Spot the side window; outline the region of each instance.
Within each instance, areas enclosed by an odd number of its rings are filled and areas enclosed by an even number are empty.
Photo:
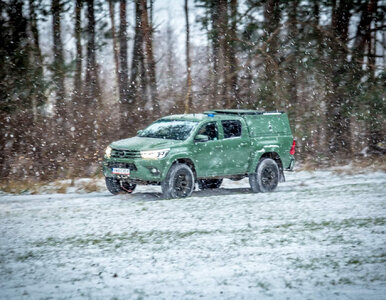
[[[224,138],[240,137],[241,135],[241,122],[237,120],[225,120],[227,121],[222,121],[222,125],[224,132]]]
[[[200,135],[207,135],[209,138],[209,140],[218,140],[218,131],[217,126],[215,122],[211,123],[208,123],[203,125],[200,129],[198,133]]]

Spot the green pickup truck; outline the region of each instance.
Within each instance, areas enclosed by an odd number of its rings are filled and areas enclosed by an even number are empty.
[[[164,198],[176,198],[187,197],[191,195],[197,183],[200,189],[210,189],[219,188],[224,178],[239,180],[248,176],[252,192],[271,192],[277,187],[278,183],[285,180],[284,170],[292,170],[294,164],[295,142],[292,135],[287,115],[282,112],[264,112],[252,110],[213,110],[204,113],[167,116],[156,121],[144,130],[139,130],[137,136],[111,143],[106,150],[103,162],[103,170],[108,190],[113,194],[133,192],[137,184],[150,184],[161,185]]]

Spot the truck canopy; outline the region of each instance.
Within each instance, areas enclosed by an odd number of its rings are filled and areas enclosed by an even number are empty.
[[[245,121],[247,123],[250,134],[251,137],[255,137],[274,134],[277,135],[292,135],[291,130],[289,124],[288,117],[286,113],[277,111],[269,112],[260,111],[252,110],[226,109],[228,110],[215,110],[204,112],[208,114],[222,115],[242,117]]]

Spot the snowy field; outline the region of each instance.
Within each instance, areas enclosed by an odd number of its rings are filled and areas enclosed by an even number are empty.
[[[269,194],[250,194],[247,180],[237,182],[225,181],[221,189],[214,191],[196,191],[191,198],[180,200],[162,200],[159,187],[139,187],[134,194],[113,196],[107,192],[31,195],[0,195],[0,299],[86,298],[91,299],[362,299],[386,299],[386,174],[381,172],[353,175],[339,175],[325,170],[311,173],[305,172],[286,173],[287,182],[280,184],[276,192]]]

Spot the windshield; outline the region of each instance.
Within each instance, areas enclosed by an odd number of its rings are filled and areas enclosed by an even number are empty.
[[[183,140],[187,139],[192,130],[198,122],[193,121],[179,120],[160,120],[150,125],[137,136],[144,137],[157,138],[179,140]]]

